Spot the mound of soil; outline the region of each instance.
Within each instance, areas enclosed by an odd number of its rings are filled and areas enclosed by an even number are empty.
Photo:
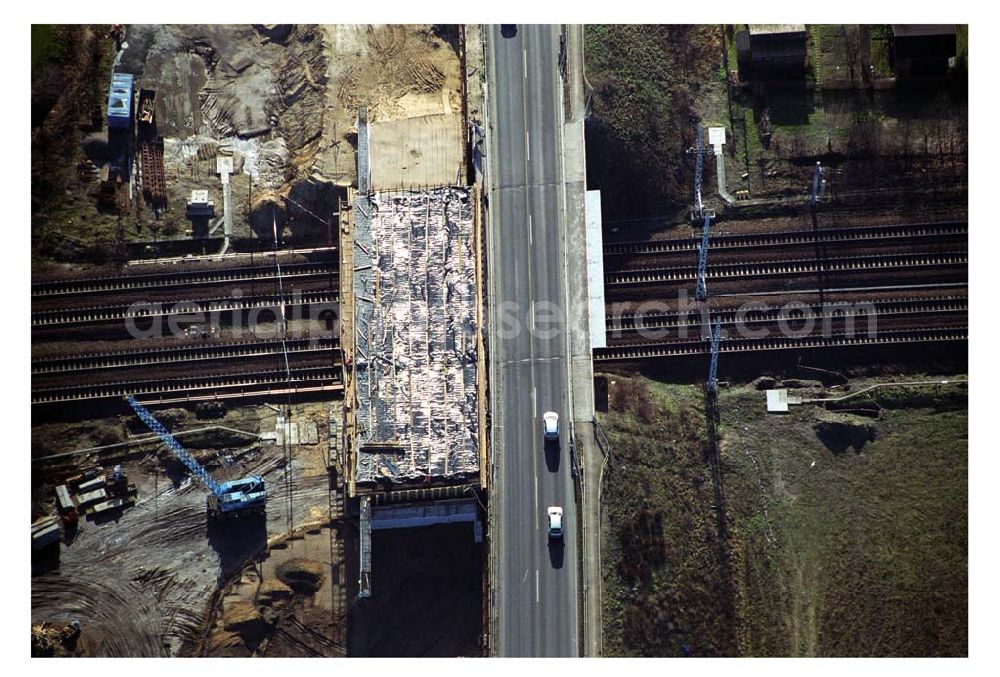
[[[761,376],[753,381],[751,385],[758,390],[766,390],[775,388],[777,381],[775,378],[767,376]]]
[[[277,578],[268,578],[263,581],[260,586],[257,595],[259,600],[265,604],[269,604],[276,600],[286,598],[291,596],[293,592],[292,588],[287,585]]]
[[[305,594],[313,594],[321,588],[325,576],[324,565],[317,561],[304,558],[293,558],[279,565],[276,572],[278,578],[295,592]]]
[[[253,602],[242,600],[229,603],[224,606],[224,616],[223,623],[226,630],[242,633],[259,631],[263,620],[257,607]]]
[[[190,415],[186,409],[180,408],[170,408],[155,412],[155,417],[169,430],[173,430],[180,424],[186,422]],[[133,417],[139,427],[144,426],[137,417]]]

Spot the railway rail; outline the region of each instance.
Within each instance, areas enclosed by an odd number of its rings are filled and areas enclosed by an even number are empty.
[[[723,326],[735,324],[757,324],[787,321],[791,322],[825,320],[838,318],[851,319],[886,316],[895,316],[961,313],[968,311],[968,299],[964,296],[946,296],[948,297],[882,299],[855,301],[832,301],[821,304],[810,304],[796,303],[780,305],[755,304],[747,307],[711,310],[711,318],[720,320]],[[687,312],[645,313],[631,313],[607,318],[606,329],[609,334],[685,329],[704,326],[704,319],[695,308]]]
[[[331,291],[297,291],[279,295],[259,295],[236,298],[222,298],[161,303],[138,302],[127,305],[117,305],[101,307],[38,311],[31,314],[31,328],[40,328],[142,319],[149,319],[197,314],[206,314],[248,311],[284,305],[290,307],[319,304],[333,304],[339,302],[339,294]]]
[[[258,358],[287,353],[297,355],[334,350],[339,347],[339,338],[302,338],[298,339],[263,341],[247,341],[168,348],[105,352],[101,353],[48,357],[32,360],[32,376],[58,375],[81,372],[141,367],[151,367],[182,363],[203,363],[221,360]]]
[[[830,258],[811,258],[749,263],[726,263],[711,265],[706,269],[706,276],[709,280],[769,277],[790,277],[822,273],[870,272],[899,269],[919,269],[967,265],[968,257],[966,252],[950,253],[877,255]],[[694,281],[697,276],[697,266],[680,266],[680,267],[646,268],[617,271],[605,273],[605,286],[613,286],[683,282]]]
[[[132,394],[145,403],[160,403],[295,393],[342,390],[342,385],[339,365],[332,366],[292,368],[290,380],[284,368],[277,370],[168,379],[122,381],[113,383],[40,389],[32,391],[32,404],[45,404],[117,398]]]
[[[878,332],[872,336],[865,334],[840,334],[828,336],[812,335],[801,337],[772,337],[757,339],[723,339],[719,345],[719,353],[743,353],[795,349],[806,349],[872,346],[937,342],[968,341],[968,327],[957,327],[921,330],[894,330]],[[594,350],[594,361],[607,362],[695,356],[708,354],[712,351],[708,341],[698,340],[611,347]]]
[[[278,280],[277,270],[270,266],[241,266],[201,271],[190,270],[173,273],[145,273],[134,275],[85,279],[33,282],[31,286],[32,299],[40,299],[71,295],[100,294],[142,290],[186,287],[247,282],[261,283]],[[338,262],[301,263],[284,263],[281,268],[281,277],[286,280],[329,276],[338,277]]]
[[[889,240],[905,240],[962,236],[968,233],[966,220],[950,222],[902,224],[883,226],[866,226],[820,230],[783,231],[751,234],[716,235],[711,237],[709,250],[730,249],[747,249],[782,246],[823,245],[842,243],[883,242]],[[637,255],[658,255],[696,252],[701,240],[700,236],[652,241],[622,242],[605,244],[603,250],[604,256]]]

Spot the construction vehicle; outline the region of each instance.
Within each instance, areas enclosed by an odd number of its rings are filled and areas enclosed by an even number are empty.
[[[115,465],[112,474],[106,479],[106,490],[109,495],[123,500],[127,502],[133,499],[137,496],[137,489],[135,484],[129,482],[126,474],[120,465]]]
[[[145,89],[140,89],[138,121],[141,129],[145,126],[150,126],[154,123],[155,109],[155,90]]]
[[[243,478],[220,483],[215,480],[153,415],[131,395],[126,400],[142,421],[160,437],[176,458],[184,464],[188,469],[210,492],[207,501],[209,519],[243,517],[263,515],[266,509],[266,489],[264,479],[257,475],[249,475]]]

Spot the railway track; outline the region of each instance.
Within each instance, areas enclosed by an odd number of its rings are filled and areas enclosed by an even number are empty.
[[[99,307],[38,311],[31,314],[31,328],[39,328],[142,319],[160,318],[197,313],[205,314],[247,311],[283,305],[291,307],[327,303],[331,304],[339,302],[339,293],[328,291],[296,291],[283,295],[258,295],[251,297],[209,299],[189,301],[178,301],[170,304],[137,302],[127,305],[118,305]]]
[[[746,353],[778,350],[873,346],[953,341],[966,341],[968,337],[968,328],[963,326],[928,330],[895,330],[880,332],[873,336],[863,334],[793,337],[773,337],[758,339],[725,339],[720,341],[719,348],[720,353]],[[686,357],[709,354],[712,350],[706,340],[671,342],[626,346],[616,346],[594,350],[594,360],[600,362],[643,360],[655,358]]]
[[[39,358],[31,361],[32,376],[58,375],[79,372],[141,367],[151,367],[182,363],[202,363],[223,360],[257,358],[283,354],[286,350],[290,354],[307,354],[333,350],[339,347],[339,340],[335,338],[298,339],[265,341],[247,341],[214,345],[187,346],[161,349],[149,349]]]
[[[822,230],[783,231],[752,234],[710,236],[709,250],[729,249],[736,250],[768,247],[812,245],[863,242],[883,242],[889,240],[906,240],[967,235],[967,222],[963,221],[905,224],[882,226],[868,226]],[[603,250],[605,256],[636,255],[658,255],[697,252],[701,239],[697,237],[638,242],[605,243]]]
[[[276,267],[242,266],[238,267],[199,271],[190,270],[173,273],[146,273],[135,275],[86,279],[33,282],[31,288],[32,300],[82,294],[106,294],[120,292],[224,284],[243,282],[263,283],[278,280]],[[285,280],[332,276],[338,276],[338,262],[333,262],[309,263],[284,263],[281,267],[281,277]]]
[[[793,277],[802,275],[878,271],[904,269],[919,269],[967,265],[968,259],[966,251],[949,253],[922,254],[876,255],[833,258],[812,258],[750,263],[738,263],[709,265],[706,271],[706,279],[711,280],[769,277]],[[605,286],[686,282],[695,280],[697,275],[697,265],[676,267],[632,269],[605,273]]]
[[[719,319],[723,326],[735,324],[757,324],[787,321],[792,322],[826,320],[838,318],[851,319],[875,317],[959,313],[968,312],[968,299],[963,295],[933,298],[905,298],[856,301],[833,301],[821,304],[752,305],[746,308],[730,308],[711,311],[712,321]],[[700,313],[693,309],[687,312],[677,312],[638,314],[632,313],[606,319],[606,329],[609,334],[648,331],[685,330],[691,328],[701,327],[704,323]]]
[[[332,366],[292,368],[290,380],[284,369],[212,376],[200,376],[170,379],[123,381],[114,383],[39,389],[32,391],[32,404],[44,404],[105,399],[133,395],[144,402],[170,402],[239,397],[342,389],[339,365]]]

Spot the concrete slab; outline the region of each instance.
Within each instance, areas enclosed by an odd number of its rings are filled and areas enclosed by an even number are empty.
[[[787,390],[783,389],[771,389],[766,391],[767,412],[787,412],[789,408],[788,405]]]
[[[370,123],[371,178],[373,191],[408,189],[419,189],[435,186],[465,185],[464,140],[461,115],[457,113],[428,115],[404,119]]]
[[[406,528],[461,522],[479,522],[477,505],[474,499],[455,501],[411,504],[395,506],[375,507],[371,516],[371,530]]]
[[[722,147],[726,141],[725,127],[711,127],[708,129],[709,143],[712,147],[715,155],[720,155],[722,152]]]

